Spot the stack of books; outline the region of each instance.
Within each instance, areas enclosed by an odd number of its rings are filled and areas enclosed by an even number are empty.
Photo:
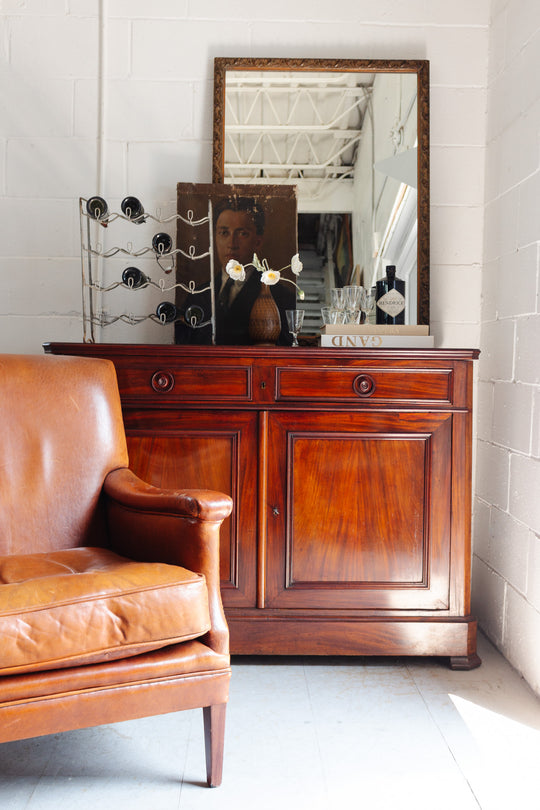
[[[341,325],[323,325],[321,332],[321,347],[345,348],[432,348],[434,344],[434,337],[429,334],[429,325],[364,325],[340,324]]]

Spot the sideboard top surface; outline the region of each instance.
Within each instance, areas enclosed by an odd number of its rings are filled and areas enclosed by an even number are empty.
[[[478,358],[480,350],[468,348],[430,348],[426,349],[400,348],[336,349],[315,347],[239,346],[210,346],[176,345],[47,342],[43,344],[46,353],[60,354],[64,352],[82,354],[118,357],[124,355],[131,357],[171,359],[188,358],[195,360],[211,358],[216,361],[234,358],[237,362],[241,357],[247,362],[263,359],[270,362],[325,362],[335,364],[391,359],[395,361],[449,362],[463,360],[473,360]]]

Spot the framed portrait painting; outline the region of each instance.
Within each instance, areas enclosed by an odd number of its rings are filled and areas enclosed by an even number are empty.
[[[177,183],[177,219],[176,305],[178,316],[175,326],[175,342],[181,344],[245,345],[251,343],[248,330],[250,312],[261,291],[261,273],[251,265],[255,253],[261,262],[264,258],[271,269],[282,271],[282,278],[295,279],[289,268],[292,256],[297,252],[297,208],[296,187],[288,185],[234,185]],[[269,288],[280,312],[282,328],[278,343],[288,345],[291,339],[286,326],[285,309],[295,309],[296,291],[294,285],[278,282]],[[245,267],[245,280],[232,280],[225,270],[231,259]]]

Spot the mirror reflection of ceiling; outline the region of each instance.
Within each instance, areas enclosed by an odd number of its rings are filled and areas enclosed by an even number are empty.
[[[360,278],[368,288],[385,275],[386,265],[395,264],[408,289],[406,323],[429,323],[429,203],[428,62],[351,62],[344,60],[327,66],[323,60],[310,60],[298,67],[286,60],[230,60],[217,60],[214,147],[215,181],[229,183],[295,184],[299,215],[316,214],[350,218],[348,277]]]
[[[226,77],[225,148],[224,182],[250,182],[293,183],[298,186],[299,198],[315,199],[328,192],[330,186],[352,189],[356,154],[362,135],[362,127],[370,100],[374,78],[374,73],[329,72],[229,71]]]

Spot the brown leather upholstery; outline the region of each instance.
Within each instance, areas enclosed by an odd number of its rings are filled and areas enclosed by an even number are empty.
[[[2,643],[0,654],[0,675],[50,669],[122,658],[200,636],[210,629],[208,594],[204,577],[180,567],[156,563],[149,564],[128,560],[107,549],[81,548],[29,555],[16,555],[0,558],[0,636]]]
[[[208,784],[217,785],[221,780],[225,708],[230,676],[227,629],[219,592],[219,527],[232,508],[229,496],[204,490],[164,491],[139,481],[129,469],[118,391],[113,363],[85,358],[0,355],[0,400],[1,406],[0,463],[0,742],[187,708],[204,707]]]
[[[3,428],[0,432],[1,481],[0,502],[0,555],[28,553],[76,547],[104,545],[102,515],[98,509],[103,482],[109,471],[129,465],[121,411],[114,369],[106,369],[103,361],[90,361],[82,365],[77,358],[21,357],[0,355],[0,384]]]

